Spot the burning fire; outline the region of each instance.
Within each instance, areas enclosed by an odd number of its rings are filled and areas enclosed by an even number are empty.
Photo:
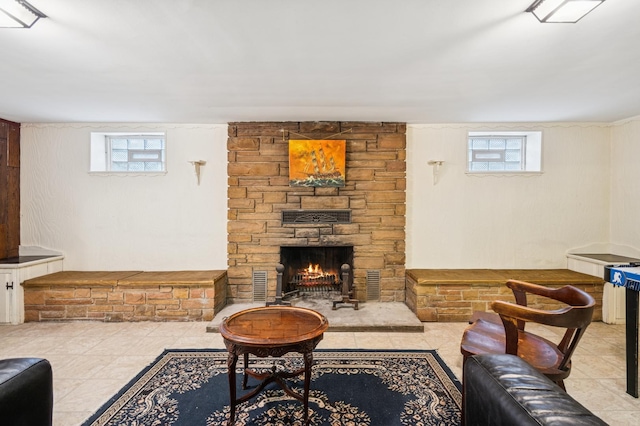
[[[336,272],[329,271],[325,272],[319,264],[314,264],[310,263],[308,267],[299,270],[299,280],[304,283],[310,284],[319,280],[330,279],[334,280],[336,276]]]
[[[311,262],[306,270],[306,275],[310,278],[316,278],[325,276],[325,274],[319,264],[312,265]]]
[[[337,277],[337,272],[331,270],[326,272],[322,268],[319,264],[309,263],[308,267],[304,267],[300,268],[293,279],[297,286],[313,287],[320,286],[330,286],[334,285],[338,282]]]

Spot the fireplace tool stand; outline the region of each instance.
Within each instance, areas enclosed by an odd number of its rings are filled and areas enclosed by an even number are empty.
[[[352,298],[353,294],[353,289],[349,289],[350,275],[350,267],[348,264],[344,264],[341,266],[342,286],[342,299],[333,301],[333,305],[332,310],[336,310],[338,304],[349,304],[353,305],[354,310],[359,310],[358,300]]]
[[[266,305],[267,306],[279,305],[290,306],[292,302],[283,301],[283,291],[282,282],[283,278],[284,266],[280,263],[276,265],[277,276],[276,297],[274,302],[267,302]]]

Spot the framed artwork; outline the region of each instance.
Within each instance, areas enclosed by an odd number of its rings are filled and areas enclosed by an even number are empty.
[[[343,187],[345,184],[346,140],[289,140],[289,180],[290,186],[320,187]]]

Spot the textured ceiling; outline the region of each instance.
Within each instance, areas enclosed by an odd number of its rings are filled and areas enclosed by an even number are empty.
[[[412,123],[461,122],[595,121],[610,122],[640,115],[640,0],[608,0],[577,24],[541,24],[529,13],[523,12],[533,0],[148,0],[31,0],[32,4],[49,16],[28,29],[0,29],[0,117],[19,122],[123,122],[220,123],[232,121],[312,121],[319,120],[406,121]]]

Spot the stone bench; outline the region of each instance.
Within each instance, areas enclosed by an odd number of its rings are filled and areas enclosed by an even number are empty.
[[[164,271],[154,272],[132,271],[62,271],[24,281],[25,322],[60,320],[134,321],[210,321],[226,304],[227,275],[225,270],[211,270],[207,271]]]
[[[513,279],[530,282],[555,288],[567,285],[572,285],[583,290],[592,295],[596,301],[593,321],[602,320],[602,304],[604,280],[593,276],[565,269],[407,269],[405,277],[406,303],[419,319],[426,322],[467,321],[474,311],[492,311],[489,304],[494,300],[515,301],[511,290],[505,286],[506,280]],[[528,305],[539,309],[556,309],[561,305],[541,297],[529,297]]]

